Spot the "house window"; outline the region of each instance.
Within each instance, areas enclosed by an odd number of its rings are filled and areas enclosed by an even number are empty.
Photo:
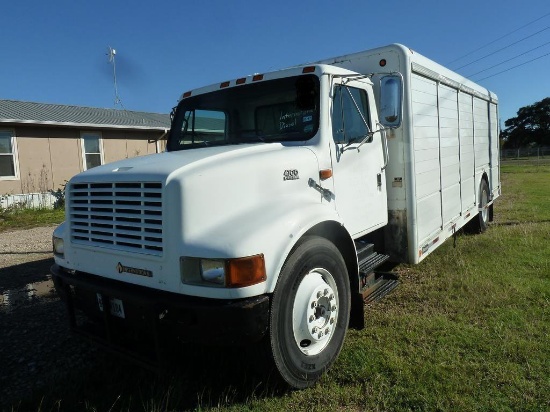
[[[97,133],[82,133],[81,135],[82,139],[84,170],[88,170],[89,169],[103,164],[103,155],[101,134]]]
[[[12,179],[17,177],[17,169],[15,147],[15,141],[14,132],[7,130],[0,130],[0,179]]]

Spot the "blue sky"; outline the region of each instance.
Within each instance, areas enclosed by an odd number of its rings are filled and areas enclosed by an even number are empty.
[[[469,63],[473,63],[456,71],[467,76],[524,53],[525,55],[472,77],[473,81],[550,53],[550,3],[546,0],[465,0],[454,2],[430,0],[384,1],[326,0],[230,1],[214,0],[186,1],[182,0],[126,1],[27,0],[4,2],[0,30],[0,99],[6,99],[100,107],[114,107],[112,69],[106,54],[109,46],[116,49],[117,78],[119,94],[125,109],[167,113],[175,105],[180,94],[194,88],[258,72],[263,72],[393,43],[401,43],[442,64],[455,69]],[[477,82],[499,95],[501,123],[515,115],[519,108],[550,96],[550,54],[533,62]],[[494,43],[459,60],[455,60],[493,41]]]

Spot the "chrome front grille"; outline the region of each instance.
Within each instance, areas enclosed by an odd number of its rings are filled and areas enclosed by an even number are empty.
[[[148,254],[161,256],[163,251],[162,184],[158,182],[119,182],[117,183],[75,183],[70,185],[68,194],[71,237],[73,243]]]

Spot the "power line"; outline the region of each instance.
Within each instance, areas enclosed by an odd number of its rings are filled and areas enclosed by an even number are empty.
[[[480,61],[510,47],[519,43],[525,40],[535,36],[546,30],[550,29],[550,26],[536,32],[532,34],[512,43],[493,52],[479,58],[469,63],[459,67],[454,70],[458,70],[471,65]]]
[[[484,45],[462,56],[457,58],[454,60],[449,62],[448,65],[449,65],[455,62],[473,54],[480,50],[481,50],[503,39],[503,38],[515,33],[524,28],[550,15],[550,12],[546,14],[520,27],[504,35],[499,38]]]
[[[478,80],[475,80],[478,82],[495,76],[506,72],[516,68],[522,66],[550,55],[550,52],[543,55],[525,62],[509,68],[491,75]]]
[[[525,52],[511,58],[503,61],[487,68],[467,76],[466,77],[470,78],[475,76],[479,74],[492,69],[506,63],[516,59],[533,51],[543,47],[549,44],[550,44],[550,42],[546,42],[546,43],[531,49]]]

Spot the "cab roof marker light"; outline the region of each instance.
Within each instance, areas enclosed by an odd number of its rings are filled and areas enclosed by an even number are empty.
[[[224,82],[223,82],[220,84],[220,88],[225,88],[229,86],[230,85],[230,81],[226,81]]]
[[[236,84],[239,85],[246,83],[246,78],[240,78],[236,80]]]
[[[315,72],[315,66],[307,66],[303,68],[302,73],[304,74],[308,73],[312,73]]]
[[[262,74],[257,74],[253,76],[252,80],[255,81],[263,80],[264,75]]]
[[[188,91],[184,93],[182,97],[185,98],[190,97],[192,93],[191,91]]]

